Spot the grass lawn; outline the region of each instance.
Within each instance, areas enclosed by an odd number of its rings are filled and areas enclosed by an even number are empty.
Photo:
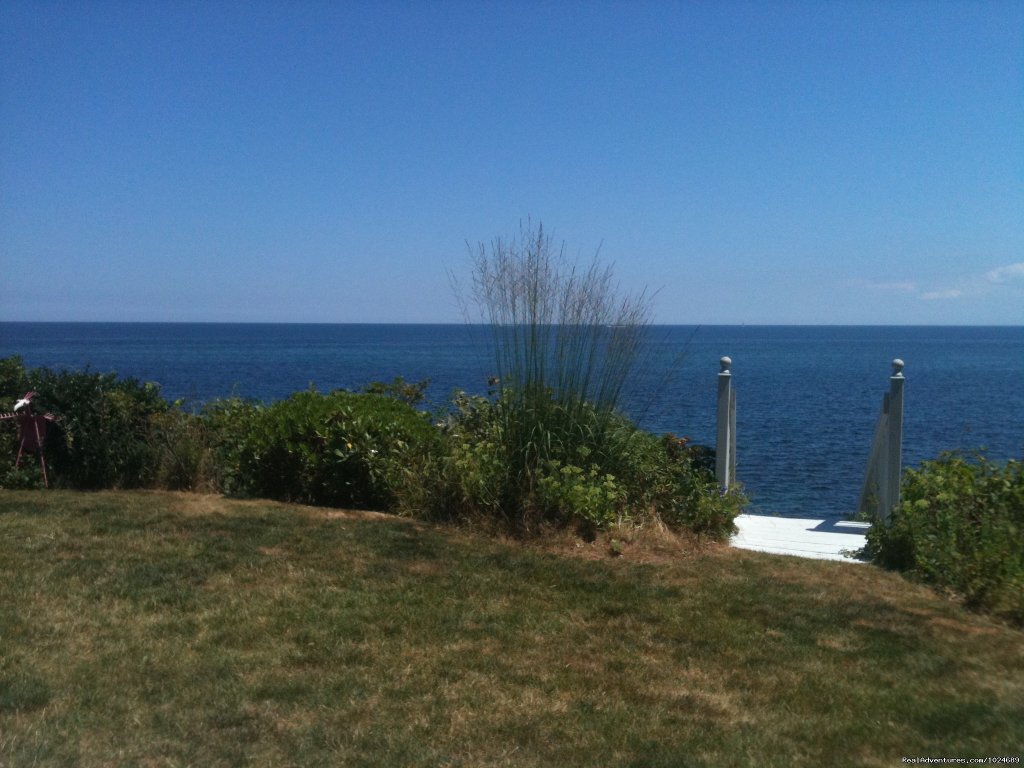
[[[781,558],[717,546],[693,548],[630,544],[614,559],[603,545],[524,545],[383,516],[172,493],[0,492],[0,766],[694,766],[901,765],[901,756],[963,757],[1020,756],[1024,742],[1024,633],[973,614],[919,586],[870,566]]]

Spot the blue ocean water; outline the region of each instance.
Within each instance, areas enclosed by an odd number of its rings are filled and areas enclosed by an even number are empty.
[[[856,507],[874,426],[895,357],[905,360],[904,464],[913,465],[947,450],[986,448],[990,458],[1000,461],[1024,456],[1024,327],[660,326],[650,328],[644,374],[634,377],[622,409],[647,429],[687,436],[700,443],[713,444],[718,361],[723,354],[732,357],[733,384],[737,392],[738,476],[754,502],[753,511],[791,516],[847,514]],[[27,365],[110,372],[160,384],[165,397],[197,403],[234,394],[270,401],[309,387],[357,389],[374,380],[432,380],[428,395],[441,407],[455,388],[483,395],[493,367],[487,328],[459,325],[145,324],[65,323],[0,323],[0,358],[19,354]]]

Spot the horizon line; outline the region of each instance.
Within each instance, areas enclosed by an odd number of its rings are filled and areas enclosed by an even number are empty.
[[[486,322],[444,321],[273,321],[251,320],[14,320],[0,319],[0,324],[101,325],[213,325],[338,326],[461,326],[488,327],[493,324]],[[695,322],[653,322],[640,324],[645,327],[726,327],[730,328],[753,327],[861,327],[888,328],[961,328],[965,327],[992,328],[1024,328],[1024,323],[891,323],[821,322],[749,322],[745,323]]]

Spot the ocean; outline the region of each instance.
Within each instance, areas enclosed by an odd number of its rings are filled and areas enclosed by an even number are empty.
[[[697,443],[714,444],[717,376],[722,355],[732,358],[732,384],[737,393],[737,476],[752,499],[752,512],[790,516],[841,516],[855,511],[875,423],[895,357],[905,361],[904,466],[913,466],[944,451],[985,449],[987,457],[999,461],[1024,457],[1024,327],[738,326],[655,326],[649,329],[646,355],[623,400],[621,409],[646,429],[689,437]],[[109,372],[159,384],[167,400],[183,400],[188,408],[231,394],[271,402],[308,387],[358,389],[374,381],[431,379],[428,394],[434,408],[442,408],[456,388],[482,395],[494,370],[487,328],[466,325],[43,323],[0,323],[0,358],[19,354],[27,365]]]

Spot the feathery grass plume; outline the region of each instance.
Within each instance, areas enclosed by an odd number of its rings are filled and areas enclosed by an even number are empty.
[[[582,466],[615,464],[614,457],[604,455],[616,441],[606,439],[621,395],[640,353],[651,316],[651,302],[645,290],[637,296],[621,296],[610,266],[595,260],[583,268],[567,261],[564,244],[558,247],[540,222],[535,228],[530,220],[520,226],[519,235],[470,246],[473,271],[472,306],[460,295],[468,320],[490,325],[500,386],[497,403],[503,446],[510,472],[510,506],[522,508],[522,491],[531,496],[542,467],[550,462],[569,461]]]

